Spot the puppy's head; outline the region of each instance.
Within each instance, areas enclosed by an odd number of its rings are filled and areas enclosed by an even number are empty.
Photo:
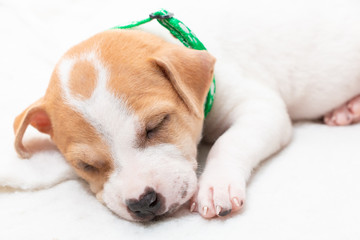
[[[171,44],[149,34],[137,31],[111,30],[99,34],[70,49],[58,63],[53,73],[46,95],[30,106],[15,119],[15,147],[19,155],[24,158],[30,157],[30,152],[22,145],[22,138],[26,129],[29,124],[50,136],[59,149],[78,174],[90,184],[90,188],[104,204],[121,217],[131,220],[142,221],[152,219],[157,216],[173,212],[193,195],[198,185],[195,172],[197,165],[196,161],[197,145],[200,140],[203,121],[203,105],[211,83],[215,59],[205,51],[198,51]]]

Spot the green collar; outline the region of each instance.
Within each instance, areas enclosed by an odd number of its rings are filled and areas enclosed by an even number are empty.
[[[189,28],[183,23],[177,19],[173,17],[173,14],[163,9],[149,15],[149,17],[143,20],[130,23],[129,25],[112,27],[112,29],[129,29],[149,22],[154,19],[156,19],[163,26],[170,31],[171,34],[182,42],[186,47],[198,50],[206,50],[205,46],[201,42]],[[214,100],[214,96],[216,88],[215,85],[215,77],[213,77],[213,81],[208,93],[204,106],[204,110],[205,118],[211,110]]]

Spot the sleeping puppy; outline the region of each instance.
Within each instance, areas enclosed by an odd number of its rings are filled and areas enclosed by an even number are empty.
[[[55,68],[45,95],[30,106],[15,119],[15,148],[20,157],[27,158],[32,154],[21,142],[27,127],[31,125],[43,133],[49,134],[56,145],[81,178],[87,181],[97,198],[116,214],[126,219],[134,221],[145,221],[171,213],[190,200],[191,211],[196,210],[205,218],[227,215],[240,210],[244,205],[246,183],[253,169],[263,160],[283,148],[291,139],[292,121],[308,119],[321,119],[326,113],[325,122],[331,125],[344,125],[359,121],[359,98],[355,98],[360,92],[360,8],[352,1],[343,1],[340,9],[336,3],[329,2],[326,9],[312,6],[282,6],[285,10],[274,13],[267,6],[248,9],[242,8],[237,15],[222,12],[226,18],[212,18],[209,11],[200,13],[196,17],[214,22],[195,28],[211,53],[189,49],[150,33],[136,30],[109,30],[98,34],[70,49],[60,60]],[[203,172],[198,181],[196,175],[197,146],[201,139],[213,143]],[[203,106],[215,69],[217,91],[213,108],[205,121]],[[354,98],[349,104],[341,105]]]

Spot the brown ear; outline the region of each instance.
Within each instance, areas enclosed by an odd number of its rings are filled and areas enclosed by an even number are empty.
[[[203,117],[204,113],[204,102],[212,82],[215,60],[216,59],[204,50],[195,50],[180,46],[177,46],[170,48],[165,48],[154,57],[156,63],[161,69],[170,81],[180,97],[191,111],[195,113],[199,117]]]
[[[44,107],[43,99],[41,98],[26,109],[18,116],[16,118],[14,122],[15,142],[15,147],[16,151],[21,158],[27,158],[31,157],[31,153],[25,148],[22,142],[23,137],[26,130],[29,124],[30,124],[41,132],[52,135],[52,127],[50,119]]]

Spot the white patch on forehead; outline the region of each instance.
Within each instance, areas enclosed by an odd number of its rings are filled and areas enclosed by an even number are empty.
[[[102,136],[109,146],[113,159],[119,159],[131,156],[126,156],[134,143],[136,136],[136,130],[139,126],[139,122],[136,117],[126,106],[124,100],[110,92],[107,88],[107,83],[110,77],[110,73],[106,66],[100,61],[95,51],[83,54],[76,57],[64,59],[59,63],[58,74],[63,92],[63,97],[66,103],[72,107],[76,111],[80,113]],[[72,69],[77,61],[87,61],[92,64],[95,70],[96,82],[97,84],[90,98],[83,100],[71,94],[69,83]]]

